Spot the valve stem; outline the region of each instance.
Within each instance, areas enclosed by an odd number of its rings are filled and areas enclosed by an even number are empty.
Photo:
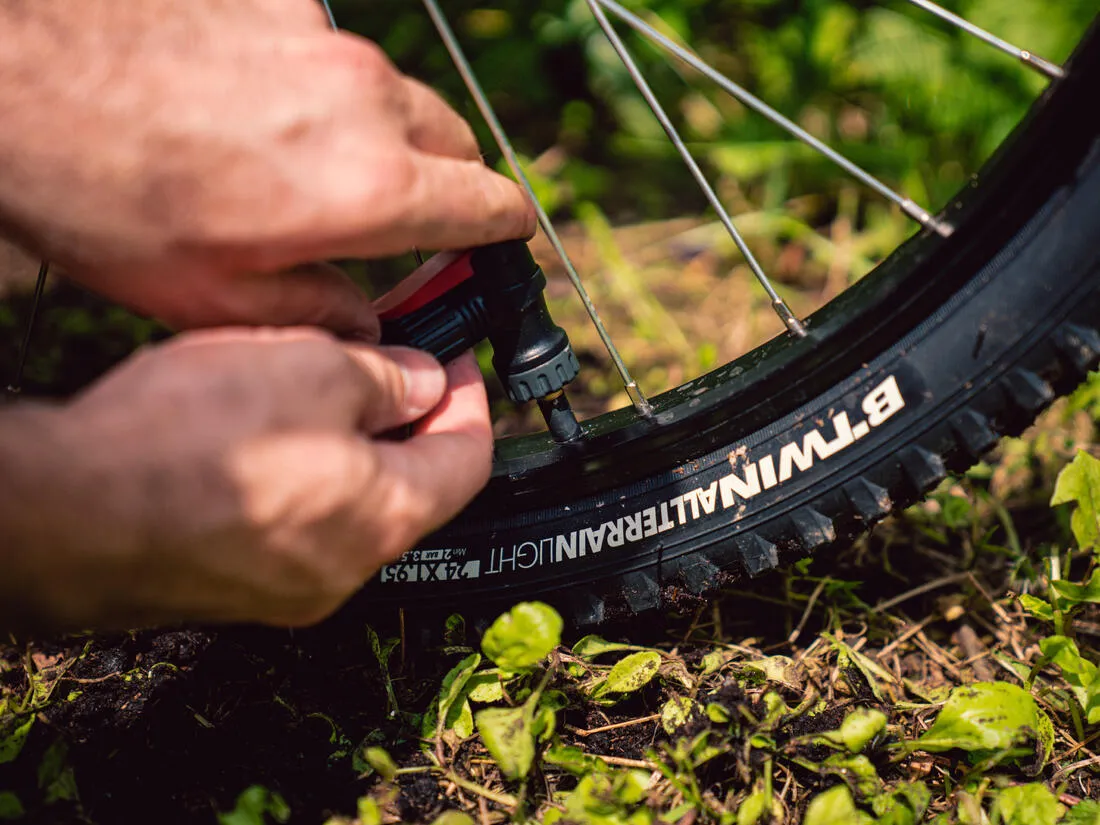
[[[555,441],[561,444],[567,444],[579,440],[583,434],[582,429],[563,390],[559,390],[537,400],[538,406]]]

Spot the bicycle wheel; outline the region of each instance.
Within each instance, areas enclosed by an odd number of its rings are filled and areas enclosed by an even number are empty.
[[[1100,114],[1093,102],[1100,79],[1100,41],[1095,24],[1056,80],[976,179],[940,215],[865,278],[807,319],[805,338],[786,334],[695,381],[652,399],[652,418],[624,409],[586,422],[583,442],[563,448],[542,435],[498,441],[496,469],[489,487],[459,518],[383,571],[367,588],[372,603],[428,611],[492,612],[505,602],[535,598],[550,602],[581,626],[693,600],[744,575],[752,576],[853,537],[938,484],[950,470],[966,469],[1005,435],[1020,431],[1058,395],[1071,389],[1100,361],[1100,157]]]

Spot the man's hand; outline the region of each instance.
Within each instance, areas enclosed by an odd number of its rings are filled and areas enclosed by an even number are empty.
[[[534,212],[518,186],[483,166],[470,126],[427,87],[399,73],[375,45],[357,37],[331,32],[316,0],[141,0],[39,0],[0,4],[0,227],[98,293],[182,328],[230,324],[317,325],[372,341],[378,326],[365,298],[344,276],[330,268],[297,268],[314,260],[395,254],[416,246],[433,249],[471,246],[533,234]]]
[[[330,614],[384,564],[457,513],[486,482],[491,468],[492,436],[484,388],[476,363],[468,355],[445,370],[422,352],[341,344],[320,331],[294,329],[195,333],[138,354],[65,408],[17,408],[0,415],[0,572],[0,603],[7,613],[22,607],[23,622],[53,622],[69,627],[124,627],[176,621],[255,621],[279,625],[311,624]],[[406,441],[380,440],[379,435],[419,419],[414,435]]]

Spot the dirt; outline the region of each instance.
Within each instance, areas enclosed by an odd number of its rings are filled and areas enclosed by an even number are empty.
[[[210,822],[214,812],[231,809],[238,793],[256,782],[282,794],[295,812],[306,814],[302,821],[315,821],[337,810],[349,813],[370,782],[358,779],[350,754],[372,731],[393,742],[395,721],[387,717],[385,693],[365,631],[336,624],[299,634],[264,630],[186,631],[138,634],[97,640],[86,653],[84,640],[75,640],[61,650],[62,659],[77,659],[53,689],[56,700],[42,712],[18,765],[0,767],[0,787],[34,787],[23,765],[34,765],[50,744],[59,738],[68,744],[68,759],[77,780],[84,817],[100,824],[132,822],[136,811],[155,811],[161,823]],[[422,781],[409,786],[407,803],[417,809],[425,808],[428,790]],[[56,807],[49,810],[49,821],[83,821],[75,810],[62,820]],[[405,675],[410,702],[416,697],[415,670]]]

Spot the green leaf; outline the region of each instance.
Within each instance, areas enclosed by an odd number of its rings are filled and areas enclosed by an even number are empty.
[[[976,760],[993,759],[996,763],[1008,758],[1018,758],[1034,755],[1036,771],[1049,758],[1053,745],[1053,725],[1029,693],[1016,685],[1005,682],[991,683],[978,683],[953,689],[935,722],[916,742],[917,749],[933,752],[961,749],[969,752]]]
[[[445,812],[435,819],[431,825],[475,825],[475,821],[468,815],[460,811],[451,809]]]
[[[269,815],[275,823],[286,823],[290,817],[290,809],[281,796],[259,785],[255,785],[248,788],[238,796],[234,810],[230,812],[218,814],[219,825],[267,825]]]
[[[595,634],[591,634],[584,637],[573,646],[572,653],[576,656],[583,659],[592,659],[605,653],[632,650],[637,650],[637,646],[626,644],[610,642]]]
[[[382,825],[384,813],[381,807],[373,797],[369,796],[364,796],[359,799],[357,803],[357,813],[358,825]]]
[[[444,731],[453,728],[462,712],[465,699],[463,692],[481,661],[481,654],[473,653],[459,661],[444,677],[437,699],[433,722],[433,715],[430,711],[425,717],[426,729],[421,731],[426,738],[434,738]]]
[[[1087,603],[1100,603],[1100,568],[1096,568],[1087,583],[1079,584],[1063,580],[1055,580],[1051,582],[1051,586],[1057,594],[1072,605]]]
[[[3,732],[0,741],[0,765],[12,762],[19,756],[33,726],[36,718],[34,714],[30,714],[21,719],[16,717],[10,730]]]
[[[380,747],[375,746],[366,748],[364,752],[364,759],[377,774],[386,782],[392,782],[396,775],[398,768],[396,764],[386,750]]]
[[[603,761],[587,754],[580,748],[573,746],[556,745],[547,749],[543,756],[543,762],[563,769],[577,776],[584,776],[591,773],[607,772],[608,768]]]
[[[1093,800],[1083,800],[1069,809],[1069,810],[1062,821],[1061,825],[1100,825],[1100,802]]]
[[[921,819],[927,809],[931,799],[930,791],[923,782],[903,782],[895,786],[888,791],[875,797],[872,804],[874,812],[878,818],[877,825],[916,825]]]
[[[757,825],[771,809],[771,799],[764,788],[760,787],[742,802],[737,811],[736,825]]]
[[[552,737],[556,729],[556,712],[554,707],[546,703],[540,702],[533,717],[532,731],[539,741],[547,741]]]
[[[872,817],[856,808],[851,792],[846,785],[838,785],[815,796],[808,806],[802,825],[873,825]]]
[[[744,670],[761,672],[767,681],[781,685],[795,691],[800,691],[804,682],[803,674],[799,666],[789,657],[779,655],[775,656],[765,657],[753,661],[745,666]]]
[[[821,768],[824,772],[834,774],[849,784],[861,798],[868,799],[876,797],[882,789],[882,782],[874,766],[866,756],[859,754],[854,755],[841,753],[835,753],[821,763]]]
[[[764,717],[761,721],[761,729],[772,730],[779,721],[790,713],[790,709],[780,694],[775,691],[769,691],[764,694],[762,699],[766,712]]]
[[[1028,594],[1022,594],[1019,598],[1020,603],[1024,610],[1034,617],[1046,621],[1053,621],[1053,609],[1051,603]]]
[[[499,669],[494,668],[473,674],[468,683],[468,698],[473,701],[485,704],[502,701],[504,695],[502,673]]]
[[[661,655],[655,651],[643,651],[626,656],[613,666],[603,686],[603,692],[624,693],[630,693],[638,690],[650,682],[657,673],[661,664]]]
[[[737,654],[733,651],[718,649],[707,653],[701,660],[699,664],[701,671],[701,675],[705,676],[718,671],[726,664],[734,658]]]
[[[0,791],[0,821],[8,821],[21,819],[25,815],[25,811],[21,802],[17,795],[13,792],[9,791]]]
[[[846,643],[832,635],[826,633],[822,635],[838,653],[838,665],[843,672],[848,666],[854,666],[861,674],[874,695],[881,702],[886,702],[887,698],[880,683],[896,684],[896,678],[878,663],[856,650]]]
[[[997,795],[992,812],[992,821],[1001,825],[1056,825],[1065,810],[1054,795],[1042,784],[1037,783],[1007,787]]]
[[[690,698],[675,696],[668,700],[662,708],[661,717],[661,724],[667,734],[672,735],[687,722],[691,715],[694,705]]]
[[[724,724],[730,722],[732,717],[730,711],[722,705],[717,703],[708,703],[705,710],[707,717],[713,722],[717,724]]]
[[[517,708],[489,708],[478,711],[475,717],[476,726],[486,747],[504,775],[510,779],[518,779],[526,777],[530,771],[535,757],[535,743],[532,728],[532,711],[525,705]]]
[[[456,705],[458,711],[450,728],[456,735],[462,739],[466,739],[473,735],[474,731],[474,723],[472,709],[469,701],[463,701],[460,706]]]
[[[581,825],[648,825],[653,822],[653,815],[648,809],[639,806],[645,795],[649,780],[647,772],[629,770],[612,773],[590,774],[582,778],[574,789],[563,800],[565,809],[564,816],[553,821],[564,821]]]
[[[570,699],[565,693],[559,690],[550,689],[543,692],[539,703],[556,711],[567,708],[570,704]]]
[[[538,602],[527,602],[516,605],[509,612],[498,617],[486,633],[482,641],[482,649],[486,656],[501,668],[513,671],[530,669],[548,656],[560,643],[563,622],[559,614],[551,606]]]
[[[1052,506],[1070,503],[1077,503],[1071,519],[1071,527],[1080,549],[1095,548],[1100,540],[1100,461],[1081,449],[1072,462],[1063,469],[1059,475],[1051,501]]]
[[[887,721],[885,714],[878,710],[866,708],[857,708],[847,715],[838,730],[823,734],[823,738],[836,744],[844,746],[850,753],[860,753],[869,742],[885,728]]]
[[[62,801],[77,801],[79,797],[73,769],[68,760],[68,749],[64,741],[54,741],[43,755],[37,770],[37,779],[38,787],[43,790],[43,800],[47,806]]]
[[[1090,724],[1100,720],[1100,674],[1096,665],[1082,657],[1075,642],[1067,636],[1055,635],[1040,640],[1040,648],[1044,656],[1059,667],[1074,696],[1085,711]]]
[[[1090,682],[1097,672],[1096,666],[1081,656],[1075,641],[1065,636],[1055,635],[1040,640],[1040,649],[1043,655],[1059,666],[1066,677],[1077,677],[1078,683],[1083,684]]]

